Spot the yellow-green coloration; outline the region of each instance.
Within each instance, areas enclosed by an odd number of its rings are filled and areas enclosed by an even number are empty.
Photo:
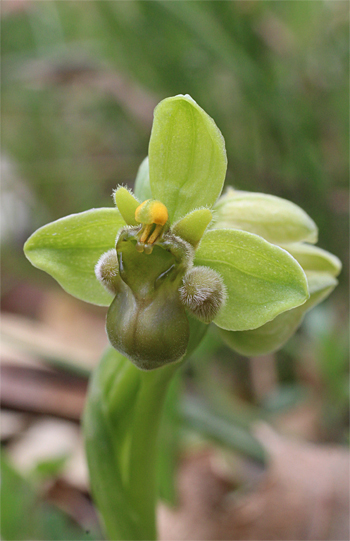
[[[210,223],[212,219],[212,214],[210,210],[206,208],[202,209],[197,209],[191,212],[184,217],[179,220],[172,228],[172,233],[182,238],[192,245],[196,249],[206,229]]]
[[[224,138],[215,123],[191,97],[179,95],[162,101],[155,109],[151,137],[149,145],[149,180],[153,197],[160,200],[168,207],[170,223],[174,223],[193,210],[202,207],[211,207],[220,195],[224,183],[227,165],[227,161]]]
[[[235,351],[246,356],[256,356],[269,354],[281,348],[295,332],[300,325],[306,313],[323,300],[329,295],[337,284],[337,280],[331,275],[325,272],[309,271],[307,275],[310,297],[305,303],[291,310],[281,313],[273,320],[256,329],[238,332],[224,330],[220,329],[220,335],[226,343],[230,347]]]
[[[296,243],[281,246],[286,249],[299,263],[303,267],[304,271],[315,271],[327,273],[333,276],[337,276],[341,272],[342,266],[341,261],[334,255],[316,246],[304,243]]]
[[[159,201],[150,199],[145,201],[135,209],[135,221],[144,225],[143,226],[140,232],[136,249],[140,252],[144,252],[147,254],[151,254],[153,249],[153,245],[160,237],[168,220],[168,211],[165,205]]]
[[[215,222],[211,228],[216,229],[240,229],[261,236],[271,243],[280,245],[304,241],[311,243],[317,242],[318,230],[315,223],[300,207],[289,201],[272,195],[234,190],[230,187],[225,194],[217,202],[214,207],[215,215]]]
[[[139,207],[140,203],[129,190],[121,186],[120,185],[113,194],[116,206],[117,206],[120,213],[125,221],[127,225],[130,225],[134,226],[138,223],[135,218],[135,210]]]

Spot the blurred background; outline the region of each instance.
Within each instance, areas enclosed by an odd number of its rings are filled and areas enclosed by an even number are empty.
[[[349,4],[338,0],[232,1],[106,1],[2,0],[2,156],[1,237],[2,259],[2,413],[1,436],[3,447],[2,538],[6,540],[31,539],[102,539],[98,518],[91,501],[79,425],[89,375],[107,344],[104,329],[105,310],[69,298],[49,276],[31,266],[22,253],[23,243],[36,228],[68,214],[112,204],[111,193],[118,183],[133,185],[137,170],[147,151],[154,107],[162,98],[188,92],[216,121],[226,141],[229,165],[226,183],[240,189],[268,193],[292,200],[309,213],[319,227],[319,246],[337,255],[344,264],[338,286],[330,298],[307,315],[300,330],[278,354],[248,360],[227,349],[212,330],[171,389],[164,420],[159,478],[162,500],[173,504],[177,498],[174,482],[180,456],[196,455],[208,449],[215,454],[216,477],[228,483],[230,493],[245,490],[266,470],[266,455],[274,452],[268,435],[259,439],[253,430],[257,423],[267,423],[283,438],[292,438],[302,447],[313,441],[316,454],[325,444],[340,453],[348,447],[348,252]],[[250,538],[268,538],[270,524]],[[318,539],[345,539],[341,537],[308,537]]]

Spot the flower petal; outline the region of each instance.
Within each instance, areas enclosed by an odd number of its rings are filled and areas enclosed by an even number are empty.
[[[200,241],[207,227],[212,219],[212,214],[209,209],[203,208],[205,209],[197,209],[191,212],[178,221],[172,228],[172,233],[182,238],[196,248]]]
[[[138,225],[138,223],[135,218],[135,210],[139,207],[140,203],[128,189],[122,186],[118,186],[118,188],[114,192],[114,197],[115,203],[119,211],[127,225],[133,226]]]

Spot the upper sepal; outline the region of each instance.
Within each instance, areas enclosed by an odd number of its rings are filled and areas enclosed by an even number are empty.
[[[198,207],[211,207],[215,202],[221,193],[226,173],[227,161],[224,138],[212,118],[188,95],[180,95],[168,98],[159,103],[155,110],[154,119],[149,147],[149,171],[150,185],[153,197],[163,202],[168,207],[170,223],[173,223]]]

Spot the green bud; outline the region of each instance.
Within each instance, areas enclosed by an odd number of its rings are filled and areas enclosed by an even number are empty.
[[[119,289],[121,280],[119,274],[119,270],[117,254],[115,249],[112,249],[102,255],[99,260],[95,267],[95,274],[97,278],[106,289],[111,293],[115,295]]]
[[[260,236],[274,244],[284,244],[305,241],[313,243],[317,242],[318,229],[315,223],[300,207],[289,201],[275,196],[259,193],[254,193],[235,190],[231,189],[227,190],[226,194],[219,199],[214,208],[215,214],[215,223],[212,229],[221,229],[230,228],[243,230]]]
[[[326,272],[336,277],[340,272],[342,267],[341,261],[334,255],[316,246],[305,243],[296,243],[283,246],[299,263],[305,271],[313,271]]]
[[[180,290],[180,297],[182,302],[189,312],[205,323],[209,323],[214,319],[225,302],[226,294],[225,287],[222,279],[218,273],[208,267],[200,266],[195,267],[188,271],[183,280],[183,284]]]

